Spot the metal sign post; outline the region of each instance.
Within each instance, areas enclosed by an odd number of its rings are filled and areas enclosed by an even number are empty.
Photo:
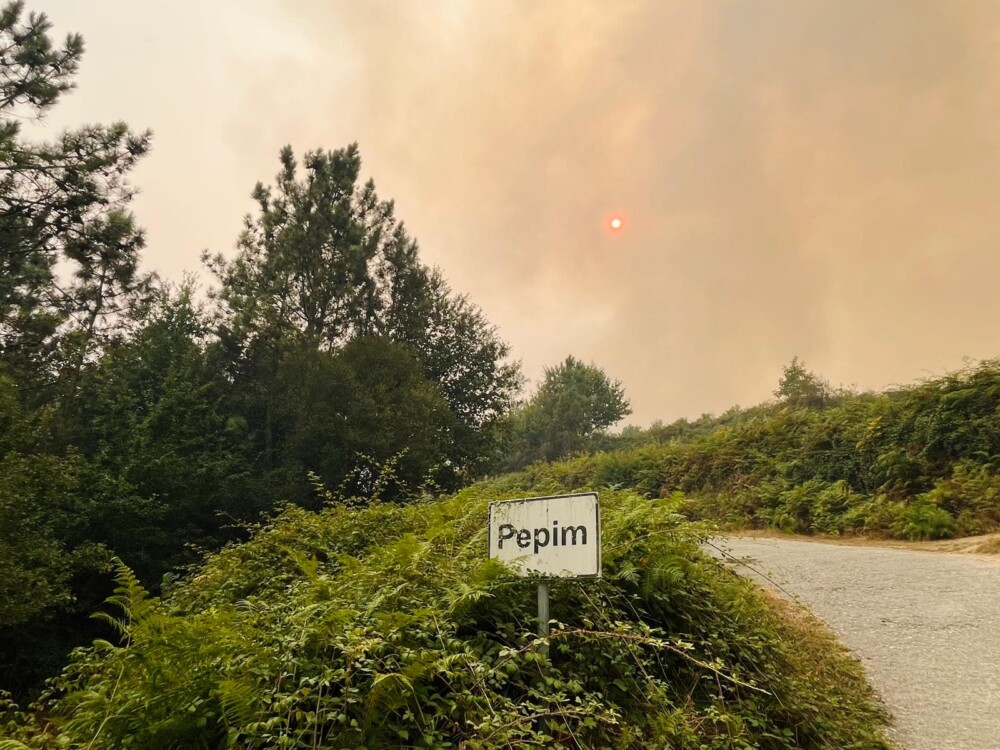
[[[550,632],[549,619],[549,581],[543,580],[538,583],[537,603],[538,607],[539,631],[540,638],[547,638]],[[543,657],[548,658],[549,650],[548,643],[541,644],[540,652]]]

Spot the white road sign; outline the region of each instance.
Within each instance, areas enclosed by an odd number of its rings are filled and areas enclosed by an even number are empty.
[[[546,577],[599,577],[601,573],[601,547],[599,507],[597,493],[521,499],[491,503],[489,515],[489,557],[502,560],[524,575],[539,574]]]

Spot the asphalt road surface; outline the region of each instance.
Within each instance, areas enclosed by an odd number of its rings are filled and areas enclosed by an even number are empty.
[[[792,597],[810,608],[864,664],[872,684],[883,697],[896,721],[890,735],[906,750],[1000,750],[1000,559],[981,556],[829,544],[765,538],[729,538],[714,542],[761,572]],[[759,575],[740,566],[752,578]]]

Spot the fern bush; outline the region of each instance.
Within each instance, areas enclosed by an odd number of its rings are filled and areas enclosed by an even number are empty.
[[[788,640],[784,622],[748,583],[700,552],[700,531],[677,515],[680,498],[650,501],[628,492],[602,493],[604,578],[596,581],[556,581],[552,586],[552,627],[547,658],[536,633],[534,581],[515,577],[486,556],[487,505],[496,488],[477,487],[444,501],[353,508],[336,503],[315,514],[291,507],[246,544],[225,549],[161,600],[151,598],[123,566],[109,612],[122,637],[119,643],[101,642],[77,652],[63,676],[53,683],[34,724],[22,725],[17,740],[32,748],[482,748],[665,748],[708,750],[763,748],[887,748],[878,730],[885,717],[873,702],[856,664],[828,650],[808,658]]]
[[[919,497],[939,507],[955,516],[958,534],[969,535],[985,533],[1000,527],[1000,474],[995,473],[992,464],[980,464],[970,461],[961,461],[954,466],[951,476],[937,481],[933,489]]]
[[[899,506],[897,518],[892,527],[895,536],[912,540],[930,540],[946,538],[953,536],[955,527],[955,520],[949,512],[927,499],[921,498],[912,503]]]

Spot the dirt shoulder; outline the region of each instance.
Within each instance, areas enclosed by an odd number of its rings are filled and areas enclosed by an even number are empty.
[[[909,541],[868,537],[841,537],[825,535],[817,535],[809,536],[784,533],[772,530],[740,530],[723,533],[726,536],[771,539],[779,539],[849,546],[877,547],[957,554],[967,554],[986,557],[1000,562],[1000,533],[961,538],[930,541]]]

